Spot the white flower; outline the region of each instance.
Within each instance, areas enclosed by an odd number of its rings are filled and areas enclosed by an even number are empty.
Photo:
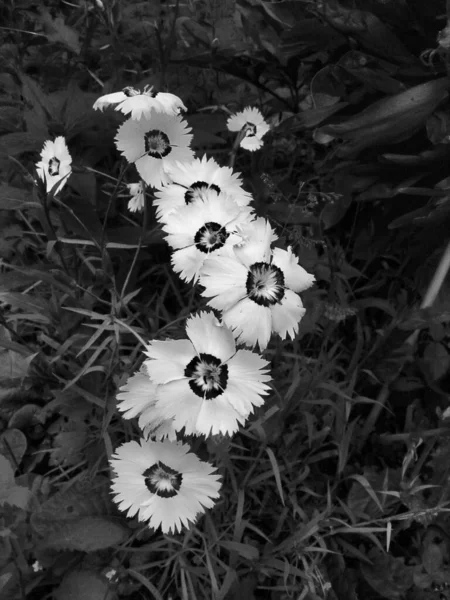
[[[310,287],[314,281],[314,276],[310,274],[298,264],[298,260],[289,246],[287,251],[277,248],[271,249],[271,242],[276,239],[270,225],[261,217],[248,224],[241,226],[237,231],[247,240],[241,245],[228,249],[228,256],[213,257],[205,259],[200,275],[200,284],[205,287],[203,296],[211,298],[208,305],[222,312],[222,321],[232,329],[238,341],[252,347],[258,343],[261,350],[266,348],[272,332],[278,333],[283,340],[288,335],[293,339],[298,331],[298,325],[305,312],[298,293]]]
[[[31,566],[34,572],[38,572],[43,570],[43,566],[41,564],[37,559]]]
[[[156,391],[157,387],[150,379],[146,369],[143,367],[128,379],[125,385],[120,388],[120,392],[116,396],[118,404],[117,409],[123,413],[123,418],[127,419],[131,419],[139,415],[139,427],[143,430],[145,438],[153,438],[159,440],[166,438],[170,440],[176,440],[176,432],[173,426],[173,420],[163,418],[156,408]]]
[[[46,190],[48,194],[52,189],[55,196],[65,185],[72,170],[71,166],[72,158],[68,150],[64,136],[59,136],[53,141],[47,140],[44,145],[41,155],[42,160],[36,163],[36,167],[37,173],[40,178],[46,185]]]
[[[257,108],[247,107],[242,111],[233,115],[228,119],[227,124],[228,129],[233,132],[241,132],[242,138],[240,142],[240,146],[250,151],[255,151],[263,146],[262,138],[270,129],[270,127],[259,110]]]
[[[166,224],[163,229],[167,234],[166,240],[171,247],[175,249],[172,255],[172,267],[186,282],[197,281],[199,273],[205,259],[209,256],[217,254],[227,245],[238,243],[242,239],[234,233],[237,226],[247,222],[253,218],[252,210],[248,207],[239,207],[229,195],[219,193],[208,187],[194,204],[185,205],[169,216]]]
[[[180,116],[170,116],[158,113],[149,118],[143,118],[138,121],[129,119],[119,127],[116,138],[116,144],[118,149],[129,162],[134,162],[139,173],[146,183],[155,187],[159,187],[169,182],[166,172],[167,168],[176,161],[191,160],[194,152],[189,148],[192,138],[191,130]]]
[[[128,190],[131,196],[128,204],[128,208],[131,212],[142,211],[145,205],[145,185],[142,181],[138,183],[127,184]]]
[[[117,449],[111,460],[111,465],[116,475],[112,482],[112,490],[115,495],[114,500],[122,511],[127,511],[127,516],[132,517],[137,516],[140,521],[148,521],[150,527],[156,529],[160,526],[164,533],[175,533],[195,522],[199,514],[214,506],[214,498],[218,497],[221,484],[213,466],[198,459],[196,455],[189,452],[189,446],[181,443],[148,441],[141,439],[139,443],[133,441],[125,443]]]
[[[145,353],[149,358],[144,364],[152,381],[157,385],[157,407],[167,419],[173,418],[173,426],[178,431],[184,428],[186,434],[200,435],[233,434],[253,411],[255,406],[261,406],[264,402],[262,396],[267,394],[269,388],[267,383],[271,378],[267,371],[268,362],[262,359],[259,355],[247,350],[236,350],[235,342],[231,330],[221,324],[212,313],[203,312],[196,316],[189,318],[186,325],[187,340],[151,341]]]
[[[223,192],[232,196],[235,202],[240,206],[247,206],[252,200],[251,194],[242,188],[242,181],[238,173],[234,173],[230,167],[222,167],[215,161],[205,156],[201,159],[196,159],[191,162],[181,162],[173,163],[167,168],[171,183],[156,192],[153,203],[157,210],[157,216],[162,222],[166,222],[169,215],[178,208],[193,202],[198,198],[201,192],[209,188],[219,193]]]
[[[105,577],[110,581],[111,581],[114,579],[115,579],[117,572],[115,569],[112,568],[105,573]]]
[[[180,98],[173,94],[157,92],[150,86],[146,86],[142,92],[132,87],[125,87],[122,91],[109,94],[100,97],[94,104],[93,108],[101,110],[113,104],[116,104],[115,110],[119,110],[126,115],[131,113],[131,118],[136,121],[143,117],[150,118],[153,111],[157,113],[164,113],[171,116],[178,115],[181,110],[187,110]]]

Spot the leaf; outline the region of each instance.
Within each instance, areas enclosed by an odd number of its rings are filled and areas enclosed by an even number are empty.
[[[31,493],[29,489],[15,484],[14,477],[14,472],[9,461],[5,457],[0,455],[0,506],[4,505],[5,503],[10,505],[25,509],[31,496]]]
[[[0,137],[0,155],[10,156],[14,157],[26,152],[41,151],[43,145],[46,140],[46,136],[39,136],[26,132],[18,132],[4,135]]]
[[[219,545],[224,548],[230,551],[230,552],[234,552],[246,559],[251,561],[254,560],[258,560],[259,556],[259,552],[257,548],[251,544],[247,544],[231,541],[222,541]]]
[[[113,600],[114,596],[113,592],[109,589],[109,582],[98,574],[92,571],[84,570],[79,570],[66,573],[60,585],[54,593],[55,600]]]
[[[347,107],[349,103],[345,102],[340,102],[333,105],[320,108],[306,109],[283,121],[279,129],[281,131],[295,132],[296,131],[314,127],[327,119],[337,112]]]
[[[346,44],[346,38],[327,24],[321,22],[316,18],[306,18],[299,21],[290,29],[286,29],[281,32],[279,50],[284,62],[293,57],[298,57],[308,55],[318,51],[332,50]]]
[[[17,188],[4,184],[0,184],[0,210],[11,210],[34,207],[32,206],[40,207],[40,204],[33,202],[31,194],[22,188]]]
[[[87,172],[73,172],[68,183],[71,188],[76,191],[79,195],[88,200],[94,207],[96,206],[97,190],[97,184],[95,174],[85,171]]]
[[[73,29],[65,24],[64,17],[60,14],[54,20],[47,8],[40,6],[39,9],[40,15],[39,20],[42,26],[45,35],[50,42],[60,42],[75,53],[80,55],[81,49],[78,33]]]
[[[46,536],[43,542],[44,546],[56,549],[69,550],[78,550],[86,552],[91,552],[99,550],[122,543],[128,536],[128,532],[126,528],[110,519],[99,517],[83,517],[85,518],[61,522],[57,529]]]
[[[27,447],[27,440],[25,435],[18,429],[9,429],[0,434],[0,454],[9,460],[14,470],[19,466],[26,451]]]
[[[426,125],[427,134],[430,141],[435,145],[443,143],[449,144],[450,140],[450,117],[445,111],[437,111],[428,118]]]
[[[74,465],[78,463],[83,459],[85,455],[84,451],[87,437],[87,428],[84,423],[73,423],[73,430],[59,432],[54,438],[53,443],[53,447],[49,462],[51,466],[59,465],[66,467]]]
[[[7,379],[22,379],[28,375],[30,364],[33,359],[36,355],[34,354],[25,357],[17,352],[10,350],[6,350],[0,349],[0,381]]]
[[[91,516],[104,516],[112,512],[112,504],[109,489],[110,483],[108,479],[103,477],[97,477],[92,480],[88,479],[85,483],[79,481],[69,489],[55,494],[34,511],[31,517],[31,524],[34,530],[42,536],[58,530],[59,523]]]
[[[448,373],[450,366],[450,356],[443,344],[436,342],[429,342],[425,348],[423,356],[423,360],[427,371],[431,377],[432,381],[436,381]]]
[[[376,16],[370,12],[356,9],[349,9],[339,4],[337,0],[318,2],[314,11],[320,15],[333,27],[342,33],[353,37],[364,47],[376,55],[386,57],[387,59],[410,65],[416,63],[416,57],[412,54],[408,50],[393,32]]]
[[[0,292],[14,290],[18,288],[25,287],[29,285],[33,282],[33,277],[21,272],[10,271],[8,272],[2,272],[0,280]]]
[[[44,120],[46,115],[52,116],[55,110],[55,108],[50,100],[36,81],[27,75],[19,71],[18,76],[22,85],[21,93],[31,107],[38,106],[45,110],[42,116]]]
[[[27,316],[29,320],[34,320],[41,323],[50,323],[50,308],[47,302],[39,298],[27,296],[27,295],[14,292],[0,292],[0,303],[10,304],[12,309],[17,309],[22,310],[29,314]],[[0,373],[1,371],[1,365],[0,367]]]
[[[0,575],[0,593],[12,577],[12,573],[2,573],[4,574]]]
[[[450,82],[447,78],[442,78],[412,87],[404,92],[388,97],[376,102],[358,114],[340,123],[322,126],[319,132],[350,141],[348,145],[339,149],[339,156],[350,156],[356,154],[367,147],[396,142],[408,138],[423,125],[428,117],[448,94]]]
[[[383,554],[377,549],[373,549],[369,554],[372,564],[361,563],[361,571],[364,577],[369,584],[382,598],[386,598],[392,600],[403,600],[405,592],[413,586],[413,578],[414,566],[405,566],[403,558],[395,558],[388,554]]]

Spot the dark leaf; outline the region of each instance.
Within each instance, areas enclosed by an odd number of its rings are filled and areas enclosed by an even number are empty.
[[[65,550],[79,550],[85,552],[92,552],[122,543],[128,536],[128,530],[111,519],[95,517],[85,517],[80,519],[61,522],[54,529],[51,533],[44,538],[43,545],[46,547]]]
[[[340,123],[323,126],[320,131],[326,134],[349,141],[348,145],[341,148],[339,154],[343,156],[352,156],[367,147],[400,141],[409,137],[423,125],[428,117],[443,99],[447,97],[450,82],[446,77],[419,85],[399,94],[385,98],[371,105],[360,113]]]
[[[363,47],[376,54],[401,63],[413,64],[418,61],[415,56],[411,54],[398,38],[380,19],[370,12],[343,7],[337,0],[328,1],[320,0],[314,10],[323,17],[328,23],[339,31],[356,39]]]
[[[280,54],[285,61],[295,56],[300,57],[312,54],[318,51],[333,50],[345,44],[346,38],[330,26],[321,22],[315,18],[305,18],[295,24],[292,28],[283,30],[280,35],[280,43],[279,48]]]
[[[71,571],[65,575],[60,585],[55,591],[54,596],[54,600],[114,600],[115,594],[109,589],[109,582],[99,574],[92,571],[84,570]]]
[[[33,134],[25,132],[20,132],[16,133],[12,133],[4,135],[0,137],[0,155],[15,157],[26,152],[41,151],[43,145],[46,140],[46,136],[37,136]]]
[[[423,363],[432,381],[436,381],[443,377],[447,373],[449,372],[450,364],[450,356],[447,350],[441,343],[435,342],[429,342],[425,348],[423,356]]]
[[[34,207],[40,207],[40,205],[32,201],[32,195],[24,189],[10,186],[6,184],[0,184],[0,210],[13,210]]]
[[[378,549],[374,548],[369,554],[372,565],[361,563],[361,571],[364,577],[371,587],[382,597],[391,600],[403,600],[405,592],[413,586],[413,577],[414,567],[410,566],[405,566],[403,558],[395,558],[388,554],[384,554]]]
[[[18,468],[27,449],[27,440],[25,435],[18,429],[9,429],[0,434],[0,454],[9,460],[14,470]]]
[[[291,118],[284,120],[281,126],[281,131],[296,131],[315,127],[340,110],[348,106],[348,103],[344,102],[340,102],[333,105],[315,109],[305,110],[294,115]]]

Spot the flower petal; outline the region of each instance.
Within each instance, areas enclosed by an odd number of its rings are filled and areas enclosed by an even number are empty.
[[[234,338],[231,330],[220,323],[212,312],[201,312],[200,314],[189,318],[186,324],[186,333],[198,354],[203,353],[209,354],[218,358],[224,363],[233,356],[236,350]]]
[[[253,348],[258,342],[260,350],[264,350],[267,346],[270,339],[272,327],[271,309],[260,305],[247,298],[246,298],[223,312],[222,319],[225,324],[232,329],[237,341]]]
[[[182,379],[185,377],[184,372],[186,367],[189,363],[196,355],[194,347],[190,341],[186,340],[177,340],[157,341],[150,342],[146,349],[145,354],[151,359],[145,361],[144,365],[152,381],[157,384],[164,384],[174,380]]]
[[[312,286],[315,280],[315,277],[298,264],[298,259],[292,252],[292,248],[289,246],[287,251],[277,248],[273,248],[272,263],[280,268],[283,273],[286,287],[296,292],[300,292],[305,290]]]
[[[300,297],[297,294],[290,290],[286,289],[284,296],[280,303],[275,304],[271,307],[272,319],[272,327],[273,331],[279,334],[282,339],[285,339],[288,334],[293,340],[298,331],[299,323],[306,311],[303,307]]]

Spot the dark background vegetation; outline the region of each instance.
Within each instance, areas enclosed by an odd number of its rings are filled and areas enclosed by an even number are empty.
[[[2,599],[111,600],[115,598],[230,600],[248,599],[427,600],[450,598],[449,463],[449,284],[444,278],[432,306],[423,307],[424,297],[449,241],[448,169],[450,150],[449,78],[450,6],[435,0],[282,0],[215,0],[187,2],[4,0],[0,7],[0,595]],[[272,126],[261,152],[238,153],[235,166],[254,195],[257,213],[272,220],[283,245],[292,245],[305,269],[315,273],[317,284],[303,296],[307,312],[295,341],[274,339],[267,352],[274,380],[273,396],[234,439],[192,440],[194,450],[217,465],[223,477],[223,495],[216,507],[183,535],[165,536],[121,515],[110,501],[108,459],[118,443],[138,437],[138,425],[120,420],[115,405],[115,391],[141,363],[141,347],[135,335],[145,339],[180,335],[186,316],[205,305],[198,293],[171,273],[168,251],[151,209],[151,193],[144,215],[128,213],[125,183],[136,180],[136,173],[126,172],[112,141],[121,116],[91,110],[96,97],[127,85],[147,85],[179,95],[187,106],[196,151],[227,165],[233,140],[226,129],[227,112],[253,105],[260,108]],[[46,199],[35,179],[34,167],[45,140],[64,134],[73,158],[73,173],[60,199]]]

